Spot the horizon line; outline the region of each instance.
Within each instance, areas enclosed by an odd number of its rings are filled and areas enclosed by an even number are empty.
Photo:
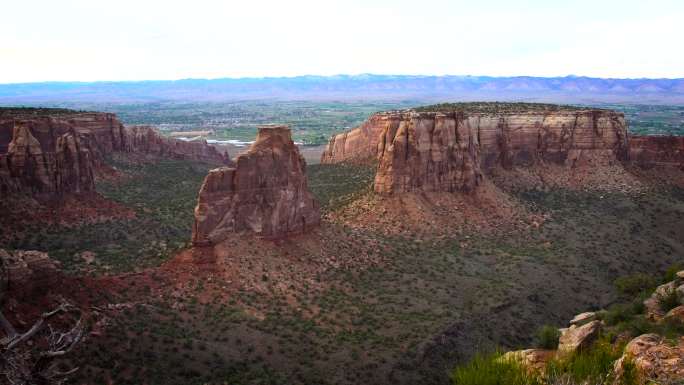
[[[266,80],[289,79],[306,78],[365,77],[378,77],[433,78],[490,78],[494,79],[515,78],[534,78],[543,79],[566,78],[591,79],[612,80],[684,80],[684,77],[675,77],[671,78],[665,77],[602,77],[578,75],[573,74],[554,76],[514,75],[507,76],[487,75],[455,75],[451,74],[437,75],[415,74],[389,74],[367,73],[349,74],[339,73],[341,74],[325,75],[308,74],[285,76],[251,76],[233,77],[229,76],[212,78],[194,77],[171,79],[152,79],[130,80],[54,80],[29,81],[0,83],[0,86],[13,85],[58,84],[77,83],[87,84],[88,83],[130,83],[163,82],[200,81],[241,80]]]

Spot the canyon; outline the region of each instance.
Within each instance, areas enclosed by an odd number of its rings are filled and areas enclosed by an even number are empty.
[[[93,317],[88,340],[72,353],[82,369],[74,375],[74,383],[121,383],[141,381],[173,384],[230,382],[352,384],[446,384],[455,365],[466,363],[476,352],[499,346],[508,349],[532,345],[535,329],[543,324],[562,325],[579,311],[608,308],[620,299],[612,284],[616,277],[635,273],[654,274],[681,260],[684,242],[681,188],[652,184],[646,194],[623,188],[665,168],[681,180],[682,143],[679,137],[630,135],[623,115],[614,111],[544,105],[482,103],[464,106],[442,105],[373,114],[356,129],[332,137],[320,164],[306,165],[287,125],[260,126],[253,145],[233,159],[202,142],[184,142],[165,138],[150,126],[125,126],[112,114],[66,111],[1,113],[0,178],[9,207],[18,207],[10,198],[59,199],[76,196],[69,205],[84,204],[83,194],[97,194],[125,215],[74,227],[33,214],[31,222],[5,221],[14,238],[0,239],[0,256],[5,262],[10,290],[2,309],[13,324],[29,325],[45,306],[65,297]],[[591,187],[612,184],[606,173],[614,175],[620,189],[595,191]],[[547,353],[529,358],[540,365]]]
[[[93,193],[97,174],[106,169],[105,159],[115,153],[123,153],[132,156],[148,156],[199,161],[220,165],[231,164],[229,154],[203,142],[188,142],[164,137],[154,128],[146,126],[125,127],[112,113],[82,112],[61,109],[3,108],[0,112],[0,197],[34,197],[42,200],[59,199],[66,194]]]

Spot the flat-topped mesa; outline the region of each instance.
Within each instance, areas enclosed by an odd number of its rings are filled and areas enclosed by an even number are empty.
[[[479,183],[483,175],[499,167],[506,168],[527,167],[542,163],[558,164],[572,168],[592,164],[612,164],[627,157],[628,142],[623,114],[611,111],[540,104],[510,103],[466,103],[430,106],[409,110],[377,113],[361,126],[332,138],[322,157],[322,163],[352,162],[373,159],[378,160],[378,171],[375,182],[375,192],[386,193],[413,191],[472,191]],[[350,144],[349,138],[356,138]]]
[[[291,234],[302,233],[319,224],[320,220],[319,205],[308,189],[305,171],[306,164],[297,147],[291,139],[291,132],[287,126],[260,126],[256,140],[245,153],[239,155],[235,160],[235,166],[218,168],[210,171],[201,187],[195,212],[195,220],[192,237],[193,245],[204,246],[219,243],[235,233],[249,232],[265,238],[280,238]]]
[[[22,197],[27,196],[44,199],[53,199],[69,193],[87,193],[95,190],[94,176],[103,163],[106,156],[114,152],[141,154],[201,161],[218,165],[231,164],[228,155],[203,141],[190,143],[162,137],[155,129],[148,127],[124,127],[112,113],[82,112],[62,109],[0,108],[0,197],[16,195]]]

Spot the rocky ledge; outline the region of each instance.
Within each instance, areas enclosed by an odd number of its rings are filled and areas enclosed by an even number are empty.
[[[278,238],[295,233],[301,233],[317,225],[320,220],[319,206],[308,189],[305,172],[306,164],[297,147],[291,139],[291,132],[287,126],[261,126],[259,130],[256,140],[247,151],[236,158],[234,167],[224,167],[211,170],[205,179],[200,191],[196,208],[192,239],[194,245],[200,246],[218,243],[234,233],[249,232],[265,238]]]

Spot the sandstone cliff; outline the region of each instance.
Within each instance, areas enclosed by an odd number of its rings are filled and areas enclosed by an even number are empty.
[[[18,195],[49,199],[61,196],[66,193],[84,193],[94,190],[94,175],[103,164],[104,157],[114,152],[131,153],[194,160],[220,165],[230,164],[230,156],[203,142],[187,142],[162,137],[157,131],[149,127],[124,127],[113,114],[84,112],[54,109],[0,109],[0,196]]]
[[[209,172],[201,188],[195,213],[195,219],[192,238],[195,245],[215,244],[223,240],[233,233],[250,232],[266,238],[277,238],[290,234],[303,232],[319,223],[320,219],[319,206],[308,189],[305,171],[306,164],[292,140],[290,130],[285,126],[260,126],[256,140],[247,151],[236,158],[234,167],[226,167],[215,169]]]
[[[478,184],[484,174],[497,168],[509,169],[544,164],[554,164],[571,168],[591,164],[611,164],[627,157],[628,147],[626,128],[623,115],[612,111],[563,108],[553,110],[533,108],[528,111],[501,111],[433,110],[427,109],[419,111],[398,111],[376,114],[360,127],[332,138],[320,161],[327,163],[374,159],[379,162],[375,183],[375,192],[386,193],[412,191],[472,191]]]
[[[629,160],[640,167],[664,166],[677,167],[684,170],[684,136],[651,136],[631,135],[629,138]]]

